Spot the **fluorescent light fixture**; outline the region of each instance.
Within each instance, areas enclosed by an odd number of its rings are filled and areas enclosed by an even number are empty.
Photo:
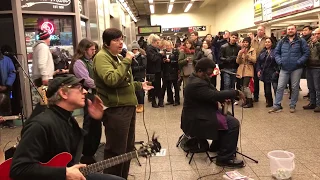
[[[152,4],[153,2],[153,0],[149,0],[149,3]]]
[[[155,11],[154,5],[150,5],[150,10],[153,15]]]
[[[189,3],[185,9],[184,12],[188,12],[190,9],[192,5],[192,3]]]
[[[171,13],[173,8],[173,4],[170,4],[168,8],[168,13]]]
[[[124,3],[124,0],[118,0],[121,2],[119,3]]]
[[[176,0],[170,0],[171,4],[172,3]]]

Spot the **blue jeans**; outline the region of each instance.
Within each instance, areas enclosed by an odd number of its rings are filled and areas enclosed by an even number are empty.
[[[88,174],[85,178],[87,179],[85,180],[124,180],[124,178],[112,175],[106,174],[91,174],[89,176]]]
[[[290,108],[295,108],[296,104],[298,100],[299,92],[300,80],[303,69],[301,68],[290,72],[291,71],[280,70],[278,84],[274,106],[279,108],[281,106],[281,102],[283,98],[284,90],[285,89],[287,84],[288,84],[289,78],[291,79],[292,93],[291,95]]]
[[[223,73],[224,85],[224,89],[222,90],[226,90],[235,89],[235,87],[236,75],[232,75],[225,73]],[[230,71],[231,72],[236,73],[237,70],[235,69],[227,69],[225,68],[226,71]]]
[[[316,105],[316,106],[320,107],[320,68],[307,68],[307,83],[310,95],[310,104]]]

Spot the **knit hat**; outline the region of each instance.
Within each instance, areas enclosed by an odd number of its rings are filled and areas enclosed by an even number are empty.
[[[39,40],[45,40],[49,38],[50,36],[51,35],[47,32],[40,29],[39,30],[38,34],[39,36]]]
[[[59,89],[61,86],[68,85],[74,85],[79,83],[83,84],[84,80],[85,79],[78,78],[71,74],[67,74],[60,76],[56,77],[52,80],[49,83],[48,88],[46,94],[47,98],[49,98],[53,96]]]
[[[133,41],[131,45],[132,47],[132,49],[140,49],[140,47],[137,41]]]

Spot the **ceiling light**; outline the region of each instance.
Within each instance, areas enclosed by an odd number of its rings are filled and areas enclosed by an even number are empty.
[[[172,3],[176,0],[170,0],[171,4]]]
[[[150,10],[153,15],[155,11],[154,6],[155,5],[150,5]]]
[[[185,9],[184,12],[188,12],[190,9],[192,5],[192,3],[189,3]]]
[[[150,5],[152,2],[153,4],[153,0],[149,0]]]
[[[173,4],[170,4],[168,8],[168,13],[171,13],[173,8]]]
[[[124,0],[118,0],[121,2],[119,3],[124,3]]]

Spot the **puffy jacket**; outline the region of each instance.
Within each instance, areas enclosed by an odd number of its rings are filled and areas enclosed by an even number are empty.
[[[12,61],[9,57],[5,56],[4,55],[2,59],[0,59],[0,74],[1,72],[0,78],[3,78],[0,81],[1,82],[2,82],[1,86],[6,86],[11,87],[13,84],[15,80],[16,76],[15,72],[15,68]]]
[[[278,71],[278,66],[275,60],[275,50],[273,49],[271,49],[269,54],[268,54],[266,49],[263,49],[260,54],[257,58],[256,68],[257,72],[261,71],[260,80],[266,83],[274,82],[273,81],[273,79],[272,79],[275,72]]]
[[[302,68],[309,57],[310,53],[310,49],[308,46],[307,42],[302,38],[300,38],[296,36],[295,37],[292,42],[290,42],[288,36],[286,36],[278,43],[275,49],[275,59],[277,63],[277,64],[281,66],[281,69],[288,71],[293,71],[297,69]]]
[[[310,56],[308,60],[307,61],[307,67],[312,68],[320,68],[320,43],[319,41],[315,43],[310,43]]]
[[[138,53],[140,54],[136,56],[132,61],[132,62],[131,66],[134,79],[143,79],[145,76],[145,71],[147,63],[147,61],[146,56],[145,56],[140,53]]]
[[[238,44],[234,44],[226,43],[228,44],[224,44],[221,48],[220,55],[220,61],[222,65],[223,68],[233,69],[237,69],[238,65],[236,62],[237,57],[239,52],[241,48]]]

